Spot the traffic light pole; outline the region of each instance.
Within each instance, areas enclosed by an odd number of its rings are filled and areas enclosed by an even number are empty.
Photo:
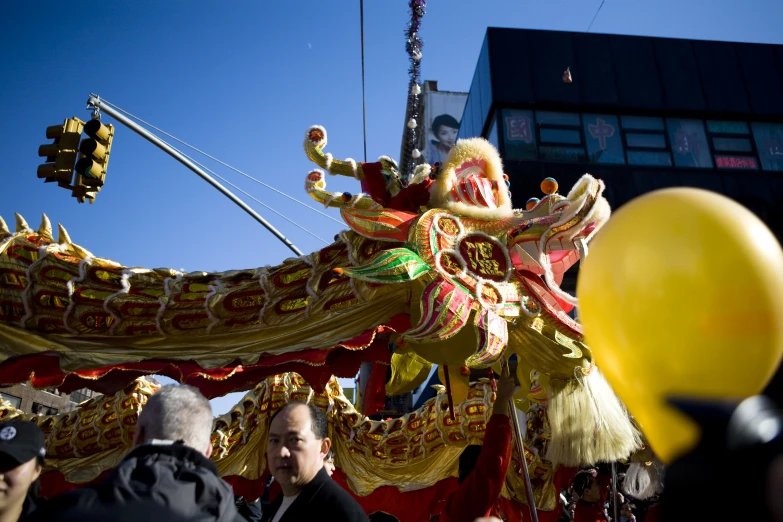
[[[210,184],[236,204],[268,230],[298,256],[302,256],[303,252],[294,245],[279,231],[238,197],[183,155],[156,136],[115,110],[103,103],[97,95],[91,94],[87,102],[88,107],[97,108],[132,130],[155,145],[159,148],[173,157]]]

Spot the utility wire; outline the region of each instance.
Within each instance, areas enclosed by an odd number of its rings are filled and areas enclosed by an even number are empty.
[[[261,205],[270,211],[312,236],[326,244],[329,244],[329,242],[307,229],[297,223],[268,205],[259,200],[247,192],[210,169],[196,160],[170,144],[167,143],[170,147],[212,175]]]
[[[363,133],[364,155],[364,162],[367,163],[367,147],[366,124],[366,107],[365,84],[365,57],[364,34],[363,0],[360,0],[360,15],[361,37],[361,60],[362,82],[363,121]]]
[[[602,1],[591,22],[588,27],[587,32],[589,33],[590,30],[599,13],[605,2],[605,0],[602,0]]]
[[[305,203],[246,173],[199,149],[191,145],[144,120],[113,104],[102,98],[101,101],[106,104],[162,134],[201,154],[259,184],[327,218],[344,226],[343,222]]]

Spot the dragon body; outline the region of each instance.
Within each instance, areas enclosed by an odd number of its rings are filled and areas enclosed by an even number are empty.
[[[564,272],[586,252],[586,243],[610,216],[601,182],[587,175],[564,197],[548,186],[544,197],[525,211],[513,210],[496,149],[483,140],[460,140],[440,169],[420,168],[411,183],[404,183],[387,157],[374,164],[338,161],[323,152],[327,132],[315,126],[306,133],[305,148],[309,157],[330,173],[354,176],[368,193],[355,196],[326,192],[324,172],[314,170],[306,177],[306,189],[318,202],[339,207],[348,228],[328,247],[274,267],[216,273],[184,273],[171,269],[130,268],[96,256],[72,242],[61,225],[56,242],[47,217],[36,232],[18,215],[15,232],[0,224],[0,383],[31,381],[38,386],[91,387],[113,393],[142,373],[162,373],[210,390],[211,395],[252,387],[267,375],[295,370],[320,387],[334,374],[354,375],[361,361],[413,362],[419,367],[400,388],[415,386],[427,375],[420,367],[434,363],[452,367],[490,368],[511,352],[518,354],[525,370],[534,369],[549,377],[550,460],[571,465],[624,457],[639,445],[638,434],[594,364],[591,351],[582,341],[581,327],[568,314],[576,300],[558,288]]]

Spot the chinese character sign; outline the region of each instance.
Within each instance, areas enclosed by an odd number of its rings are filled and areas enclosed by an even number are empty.
[[[704,129],[703,121],[694,120],[667,118],[669,137],[676,166],[685,167],[691,167],[712,168],[712,160]]]
[[[584,114],[583,119],[584,130],[590,163],[609,164],[625,164],[625,158],[617,118],[616,116],[604,115]]]
[[[762,166],[765,170],[783,171],[783,124],[767,123],[752,123],[753,132]]]
[[[505,109],[502,112],[505,153],[505,157],[509,159],[524,160],[537,160],[535,130],[533,123],[533,115],[532,111],[511,110]]]
[[[527,116],[507,116],[505,119],[507,131],[507,139],[510,141],[523,141],[526,143],[532,143],[533,141],[531,126],[531,119]]]

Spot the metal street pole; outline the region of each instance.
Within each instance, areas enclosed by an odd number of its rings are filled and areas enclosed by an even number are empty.
[[[279,231],[238,197],[183,155],[156,136],[112,108],[102,103],[99,96],[91,94],[86,104],[90,107],[99,109],[152,143],[173,157],[202,178],[240,207],[268,230],[298,256],[304,254]]]
[[[524,450],[524,437],[522,432],[517,414],[516,406],[513,398],[509,400],[509,414],[512,421],[515,434],[515,439],[520,458],[520,463],[524,478],[526,494],[532,522],[538,522],[538,518],[532,486]]]

